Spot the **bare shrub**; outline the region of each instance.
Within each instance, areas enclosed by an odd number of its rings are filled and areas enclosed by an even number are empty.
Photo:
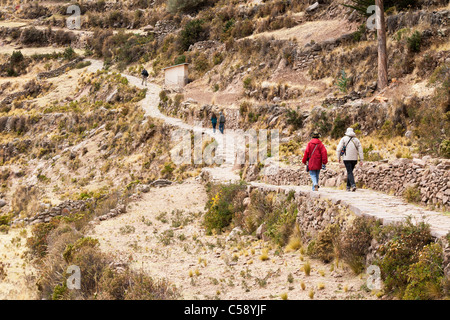
[[[361,273],[365,267],[365,259],[373,237],[372,234],[372,230],[377,222],[372,218],[356,217],[351,226],[347,228],[343,233],[342,231],[339,241],[339,253],[341,258],[348,264],[355,274]]]
[[[32,28],[24,28],[20,35],[19,42],[25,45],[32,46],[30,45],[37,46],[46,46],[48,43],[48,38],[45,32],[41,30],[36,29],[35,27],[30,27]]]
[[[31,187],[23,186],[19,186],[15,191],[12,197],[11,206],[14,215],[24,214],[22,215],[30,216],[38,205],[38,196],[39,194],[37,188],[32,186]]]

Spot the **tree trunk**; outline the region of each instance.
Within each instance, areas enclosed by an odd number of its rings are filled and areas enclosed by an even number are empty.
[[[386,30],[384,14],[384,7],[383,0],[376,0],[376,5],[379,8],[377,16],[377,28],[378,50],[378,88],[381,90],[385,88],[388,84],[388,74],[387,57],[386,34]]]

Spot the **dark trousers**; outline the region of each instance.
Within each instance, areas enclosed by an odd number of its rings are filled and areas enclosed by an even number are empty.
[[[222,134],[223,134],[224,130],[224,125],[226,124],[222,123],[219,123],[219,129]]]
[[[354,178],[353,171],[357,163],[357,161],[355,160],[344,160],[344,164],[346,168],[347,172],[347,188],[356,187],[355,179]]]
[[[213,122],[212,124],[213,130],[214,133],[216,130],[216,123]]]

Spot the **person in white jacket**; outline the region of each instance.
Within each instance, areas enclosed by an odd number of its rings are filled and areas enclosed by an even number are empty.
[[[340,141],[336,151],[340,163],[342,158],[347,171],[347,191],[356,191],[356,185],[353,173],[353,171],[358,161],[358,156],[362,166],[364,158],[363,149],[360,142],[357,138],[352,128],[348,128],[344,137]]]

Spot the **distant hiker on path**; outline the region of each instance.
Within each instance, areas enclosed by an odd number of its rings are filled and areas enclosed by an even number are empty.
[[[358,161],[358,155],[362,166],[364,158],[363,149],[360,142],[357,138],[352,128],[348,128],[344,137],[340,141],[336,151],[340,163],[342,156],[347,173],[347,191],[356,191],[356,185],[353,173],[353,171]]]
[[[212,125],[213,129],[213,133],[215,133],[216,129],[217,119],[217,117],[215,113],[212,113],[211,120]]]
[[[307,166],[307,170],[310,174],[312,182],[312,191],[319,191],[319,178],[320,170],[324,168],[328,161],[327,152],[325,147],[319,139],[320,134],[317,130],[312,133],[312,138],[308,144],[306,148],[302,162]]]
[[[219,119],[219,129],[222,134],[224,133],[224,129],[225,121],[226,123],[225,117],[222,112],[220,112]]]
[[[147,84],[147,79],[149,75],[147,70],[144,68],[141,73],[142,77],[142,84],[140,85],[144,85],[144,81],[146,86]]]

